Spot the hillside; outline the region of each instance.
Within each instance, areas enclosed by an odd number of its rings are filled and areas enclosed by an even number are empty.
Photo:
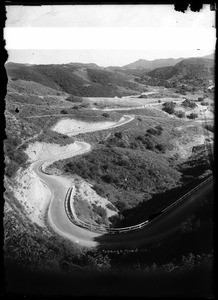
[[[167,79],[165,80],[171,79],[182,78],[180,79],[187,78],[195,77],[198,78],[210,78],[213,76],[214,68],[214,64],[212,60],[211,59],[201,58],[188,58],[190,59],[185,59],[181,61],[174,66],[158,68],[148,73],[147,75],[151,77],[163,79]]]
[[[215,53],[211,53],[213,54],[203,56],[202,58],[209,59],[215,59]]]
[[[141,92],[145,91],[143,85],[135,82],[135,76],[130,74],[122,74],[99,67],[95,64],[89,64],[73,63],[58,65],[31,65],[11,63],[6,63],[6,68],[8,76],[11,76],[14,81],[18,80],[31,81],[44,85],[61,92],[65,92],[76,96],[111,97],[127,95],[136,93],[136,91]]]
[[[156,68],[169,66],[173,66],[182,60],[184,59],[182,58],[175,59],[173,58],[168,58],[166,59],[158,59],[152,60],[140,59],[132,63],[123,66],[123,69],[148,69],[152,70]]]

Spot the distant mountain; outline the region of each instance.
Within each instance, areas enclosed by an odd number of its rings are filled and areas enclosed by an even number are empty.
[[[125,74],[113,71],[100,67],[95,64],[91,64],[73,63],[57,65],[31,65],[11,63],[6,63],[6,70],[9,77],[10,75],[13,81],[19,79],[25,81],[33,81],[56,90],[83,97],[107,97],[122,96],[132,94],[139,93],[145,90],[145,88],[142,84],[135,82],[135,76],[130,74]]]
[[[185,58],[180,58],[176,59],[172,58],[168,58],[166,59],[158,59],[152,60],[140,59],[132,63],[126,65],[121,68],[126,69],[146,69],[150,70],[161,67],[169,66],[173,66],[177,64],[179,62]]]
[[[183,79],[202,78],[200,79],[208,78],[206,79],[213,77],[214,69],[214,63],[212,59],[204,58],[188,58],[190,59],[185,59],[176,64],[175,66],[163,67],[155,69],[148,73],[146,74],[150,77],[162,79],[162,80]]]

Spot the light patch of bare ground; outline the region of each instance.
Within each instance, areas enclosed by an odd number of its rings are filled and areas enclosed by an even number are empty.
[[[174,149],[169,151],[168,154],[170,156],[177,154],[178,155],[183,159],[186,159],[191,156],[193,147],[199,145],[205,144],[205,143],[208,139],[213,140],[213,133],[210,132],[203,128],[202,125],[198,125],[198,124],[193,122],[193,123],[184,126],[180,126],[175,129],[181,133],[181,137],[179,138],[174,139],[171,143],[174,147]]]
[[[45,226],[44,219],[45,213],[51,197],[51,193],[49,189],[39,178],[32,170],[31,166],[30,166],[24,170],[19,170],[16,177],[17,186],[14,190],[14,195],[18,200],[24,207],[28,217],[32,220],[31,221],[36,223],[43,228]]]
[[[73,143],[68,145],[62,146],[61,146],[57,144],[50,144],[43,142],[35,142],[30,144],[29,144],[28,148],[25,151],[29,157],[29,162],[33,162],[38,160],[47,159],[59,160],[60,159],[71,157],[73,152],[77,151],[79,148],[77,144]]]
[[[51,196],[51,192],[49,188],[43,183],[32,169],[31,165],[25,169],[20,169],[17,173],[15,180],[16,183],[13,189],[14,195],[18,200],[24,207],[28,217],[34,222],[40,226],[45,227],[44,219],[45,215]],[[50,163],[56,160],[63,158],[67,158],[73,155],[71,154],[78,149],[78,145],[73,144],[62,146],[55,144],[51,144],[36,142],[33,143],[25,150],[29,157],[29,162],[32,162],[48,158]]]
[[[55,126],[52,127],[52,130],[56,131],[63,134],[68,134],[66,135],[72,136],[76,135],[80,133],[96,131],[101,130],[105,128],[109,127],[116,124],[117,123],[109,121],[103,122],[86,122],[73,119],[62,119],[62,120],[58,122]]]

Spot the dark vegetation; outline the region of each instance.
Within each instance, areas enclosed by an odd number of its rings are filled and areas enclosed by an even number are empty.
[[[62,91],[71,94],[70,101],[74,96],[85,97],[85,96],[90,97],[110,97],[126,95],[136,93],[136,91],[143,92],[145,88],[134,81],[132,75],[113,72],[97,66],[93,66],[89,64],[77,64],[53,65],[32,65],[28,66],[20,64],[8,63],[6,66],[7,74],[15,79],[20,79],[28,81],[34,81],[54,89],[61,92]],[[79,75],[81,71],[83,75],[85,70],[85,77]]]
[[[44,130],[44,131],[40,136],[35,139],[32,139],[32,141],[36,141],[35,140],[43,142],[51,143],[55,143],[61,145],[65,145],[70,144],[74,142],[74,138],[64,134],[59,133],[55,131],[48,129],[46,130]]]
[[[7,159],[9,159],[9,160],[6,164],[5,171],[5,175],[10,178],[14,176],[19,168],[22,167],[24,167],[27,161],[28,157],[28,155],[23,151],[27,146],[28,145],[24,144],[23,143],[22,148],[16,149],[22,142],[22,140],[23,139],[19,138],[8,137],[4,142],[4,152]]]
[[[64,171],[68,173],[77,174],[82,177],[98,184],[93,187],[101,196],[105,196],[122,212],[127,209],[130,209],[136,206],[141,202],[150,199],[153,194],[170,189],[178,184],[181,174],[177,171],[173,169],[167,161],[154,152],[143,152],[135,150],[118,148],[99,148],[84,156],[54,163],[54,166],[59,168],[62,167]]]
[[[198,106],[197,105],[195,102],[194,102],[190,100],[187,99],[183,101],[181,105],[186,108],[190,108],[193,109]]]
[[[206,124],[205,127],[206,129],[212,132],[214,132],[214,124]]]
[[[202,106],[208,106],[209,104],[209,102],[203,101],[201,103]]]
[[[83,99],[81,97],[77,97],[73,95],[70,95],[70,96],[66,98],[66,102],[67,101],[74,103],[77,102],[75,103],[79,103],[83,102]]]
[[[180,87],[183,83],[182,91],[180,90],[178,91],[182,94],[185,94],[185,90],[189,90],[195,91],[196,87],[197,88],[207,87],[210,78],[211,80],[214,76],[214,61],[210,59],[200,58],[188,58],[190,59],[185,59],[181,61],[174,66],[171,66],[158,68],[146,74],[150,77],[162,81],[166,80],[170,86],[165,87]],[[161,83],[164,84],[164,82]]]
[[[213,157],[209,154],[205,145],[200,145],[192,148],[192,155],[190,156],[188,160],[180,165],[180,171],[182,172],[184,181],[187,181],[191,179],[197,178],[202,175],[205,171],[210,170],[210,173],[212,170],[211,165],[213,162]]]
[[[212,266],[213,262],[213,229],[214,225],[213,212],[213,194],[211,191],[195,210],[194,214],[186,219],[175,234],[169,238],[150,246],[149,245],[143,249],[137,249],[132,251],[124,250],[104,250],[104,253],[107,253],[111,259],[112,266],[116,266],[119,270],[124,271],[130,267],[132,271],[136,269],[140,272],[172,272],[176,274],[179,272],[184,271],[198,269],[199,267]]]
[[[94,203],[89,203],[84,199],[83,199],[79,196],[75,196],[74,199],[74,206],[75,212],[78,218],[82,221],[89,224],[96,225],[108,225],[107,213],[103,207]]]
[[[86,270],[90,269],[102,270],[108,269],[110,266],[110,261],[107,257],[107,255],[99,255],[97,258],[95,253],[91,251],[87,254],[87,249],[79,246],[62,238],[54,232],[49,236],[45,233],[43,229],[35,224],[30,223],[22,213],[18,210],[13,202],[13,198],[10,194],[10,204],[14,211],[8,211],[4,218],[4,228],[6,239],[4,244],[5,258],[6,266],[11,263],[22,266],[25,270],[29,269],[35,271],[44,271],[46,270],[56,272],[64,272]]]
[[[183,111],[179,110],[177,111],[175,111],[174,114],[179,118],[184,118],[185,117],[185,113]]]
[[[194,113],[190,113],[192,114],[187,115],[187,118],[191,119],[195,119],[198,118],[198,114]]]
[[[176,104],[175,102],[166,102],[162,104],[162,106],[163,108],[161,109],[169,114],[173,114],[175,112],[175,108]]]
[[[110,137],[105,140],[107,141],[101,141],[100,144],[104,144],[106,147],[110,148],[114,147],[127,148],[135,150],[145,150],[145,149],[153,151],[159,153],[159,151],[163,153],[168,149],[170,148],[170,145],[168,145],[160,139],[159,140],[159,136],[161,136],[163,129],[161,125],[156,125],[156,126],[148,128],[144,134],[139,134],[129,135],[128,133],[116,132]]]

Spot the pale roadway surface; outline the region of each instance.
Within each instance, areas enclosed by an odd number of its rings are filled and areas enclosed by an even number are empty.
[[[48,220],[53,229],[62,236],[67,238],[74,242],[78,243],[83,246],[92,247],[99,245],[107,248],[114,247],[130,247],[135,248],[165,237],[178,227],[182,221],[193,211],[194,207],[204,199],[204,194],[205,194],[212,190],[212,182],[210,182],[178,206],[160,217],[151,224],[149,224],[144,228],[140,230],[131,232],[113,235],[90,232],[89,230],[74,225],[67,217],[64,206],[64,201],[66,193],[71,184],[69,179],[54,175],[47,175],[39,171],[39,167],[45,162],[49,161],[49,158],[32,163],[32,167],[35,172],[40,178],[44,182],[51,188],[52,196],[48,211]],[[74,156],[88,152],[91,148],[88,143],[75,141],[80,149],[76,151],[70,156]]]
[[[45,159],[36,161],[37,162],[32,163],[32,169],[46,185],[50,188],[52,195],[48,210],[48,220],[53,229],[62,236],[82,245],[92,247],[98,244],[92,239],[101,235],[101,234],[94,233],[87,230],[79,227],[73,224],[68,218],[65,211],[64,205],[64,201],[67,191],[72,184],[69,179],[62,177],[54,175],[47,175],[41,172],[39,168],[42,164],[51,160],[54,161],[55,157],[56,156]],[[91,150],[90,144],[84,142],[74,141],[80,148],[73,153],[71,153],[71,157],[81,154],[85,153]],[[135,116],[123,116],[117,123],[104,129],[117,127],[127,123],[133,120]]]
[[[67,238],[74,242],[79,243],[84,246],[95,246],[98,244],[92,239],[100,235],[88,231],[73,224],[68,218],[65,211],[64,202],[65,196],[69,188],[72,184],[69,179],[62,177],[54,175],[47,175],[39,171],[39,166],[44,162],[50,161],[48,159],[44,159],[33,163],[32,167],[34,171],[40,178],[43,182],[47,184],[51,191],[52,195],[49,206],[48,213],[48,220],[53,229],[62,236]],[[80,148],[72,154],[72,157],[81,154],[88,152],[91,149],[88,143],[81,142],[75,141]]]

